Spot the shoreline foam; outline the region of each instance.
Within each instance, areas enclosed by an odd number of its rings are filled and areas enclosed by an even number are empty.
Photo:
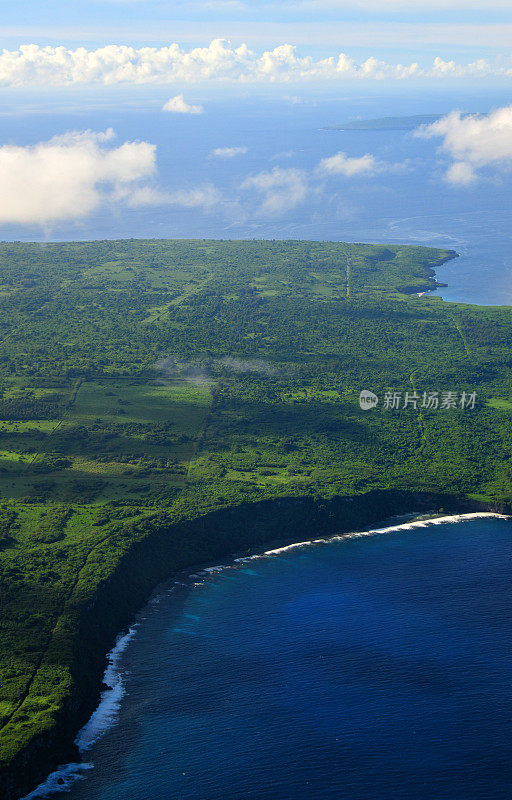
[[[426,518],[384,527],[338,534],[324,538],[318,538],[290,544],[262,552],[262,553],[234,559],[234,563],[241,563],[260,558],[278,555],[284,552],[298,548],[319,544],[327,544],[348,539],[379,535],[394,532],[412,530],[416,528],[423,528],[443,524],[451,524],[461,522],[470,521],[474,519],[491,518],[510,520],[511,516],[494,512],[470,512],[470,513],[450,515],[446,516]],[[220,568],[216,567],[215,572]]]
[[[116,722],[122,699],[125,693],[123,675],[119,668],[119,662],[123,653],[136,632],[139,623],[134,623],[126,633],[122,634],[117,638],[115,646],[107,654],[107,667],[104,673],[103,682],[107,688],[102,691],[98,706],[87,722],[80,730],[75,738],[75,742],[81,755],[87,752]],[[49,775],[47,779],[20,800],[38,800],[54,793],[68,791],[75,782],[85,777],[82,773],[94,768],[94,764],[86,761],[68,763],[59,767]]]
[[[188,575],[189,583],[178,580],[173,580],[173,585],[192,588],[202,584],[203,580],[227,569],[235,568],[239,565],[254,560],[276,556],[288,551],[304,547],[323,544],[329,544],[347,539],[366,537],[439,525],[469,521],[476,519],[490,518],[510,520],[511,516],[494,512],[471,512],[469,513],[419,519],[383,527],[351,532],[292,543],[244,557],[233,558],[230,563],[206,567]],[[140,623],[135,622],[126,633],[118,635],[115,646],[107,655],[108,663],[102,679],[107,688],[102,692],[98,706],[84,726],[78,732],[75,742],[81,754],[86,752],[117,723],[117,717],[125,690],[122,673],[119,668],[119,662],[122,654],[135,634]],[[55,793],[68,791],[76,781],[85,778],[84,772],[94,768],[94,763],[85,761],[65,764],[50,774],[47,779],[20,800],[38,800]],[[158,606],[158,596],[173,590],[168,588],[157,593],[149,603]]]

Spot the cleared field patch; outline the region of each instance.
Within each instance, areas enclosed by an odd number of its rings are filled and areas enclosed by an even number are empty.
[[[0,473],[11,472],[16,473],[25,468],[33,457],[35,453],[28,453],[24,454],[12,451],[4,450],[0,450]]]
[[[487,403],[487,405],[493,408],[503,410],[512,410],[512,402],[504,399],[496,398],[491,398]]]
[[[47,420],[35,420],[5,421],[0,421],[0,434],[19,433],[30,433],[34,431],[48,433],[52,431],[60,421],[59,419]]]
[[[154,385],[129,384],[120,381],[84,382],[77,396],[74,406],[67,419],[66,424],[85,424],[94,420],[117,421],[124,424],[132,423],[149,425],[154,422],[173,422],[181,432],[193,434],[199,429],[211,403],[211,393],[207,387],[183,382],[160,386]]]
[[[161,385],[131,384],[121,381],[85,382],[81,388],[73,408],[54,440],[60,451],[66,451],[72,461],[70,468],[64,471],[73,483],[97,478],[108,483],[108,488],[99,488],[98,497],[109,496],[111,488],[116,496],[147,491],[146,483],[172,486],[183,483],[213,398],[208,387],[184,382]]]
[[[68,405],[65,417],[61,420],[2,421],[3,448],[0,452],[0,496],[16,499],[24,497],[43,498],[52,497],[59,502],[104,501],[126,497],[140,500],[151,491],[172,495],[184,482],[212,401],[208,386],[182,381],[157,384],[118,379],[83,381],[78,389],[72,405]]]

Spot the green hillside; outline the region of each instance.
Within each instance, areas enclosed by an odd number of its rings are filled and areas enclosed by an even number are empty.
[[[72,752],[73,733],[94,704],[106,646],[155,583],[174,569],[264,542],[278,501],[287,509],[301,499],[321,521],[327,504],[361,497],[436,496],[444,507],[456,501],[508,508],[512,498],[512,310],[458,305],[420,294],[435,286],[434,269],[455,253],[419,247],[284,241],[132,241],[46,244],[0,244],[0,560],[2,603],[0,626],[0,773],[11,798]],[[363,389],[378,396],[376,408],[361,410],[358,397]],[[358,524],[356,512],[332,519],[332,525]]]

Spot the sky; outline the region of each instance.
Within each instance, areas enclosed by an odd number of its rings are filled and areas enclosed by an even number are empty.
[[[3,1],[0,18],[0,87],[17,87],[101,83],[105,84],[222,81],[248,82],[341,81],[356,78],[381,80],[459,78],[491,78],[509,80],[512,75],[512,0],[393,0],[24,0],[23,4]]]
[[[106,210],[114,217],[163,208],[169,216],[209,214],[223,210],[225,224],[262,218],[283,219],[314,203],[330,207],[344,190],[356,194],[355,186],[380,186],[383,190],[419,170],[414,141],[428,143],[430,163],[422,162],[423,173],[445,190],[470,193],[508,179],[512,164],[512,0],[459,0],[138,0],[28,0],[17,4],[0,0],[0,235],[18,236],[21,230],[39,230],[48,238],[64,223],[81,224]],[[439,119],[403,136],[404,153],[390,156],[383,147],[333,145],[330,151],[320,148],[305,165],[298,154],[317,128],[354,115],[358,96],[369,98],[388,92],[403,98],[395,107],[427,113],[443,111]],[[280,118],[272,102],[287,110],[291,146],[257,161],[255,143],[242,129],[234,136],[242,100],[269,121],[262,134],[272,140],[279,130]],[[292,132],[307,121],[311,135],[299,144]],[[459,101],[474,89],[493,102]],[[226,120],[221,135],[212,120]],[[130,118],[130,126],[124,125],[123,109]],[[325,102],[315,117],[315,103]]]
[[[217,38],[230,39],[235,46],[245,43],[252,47],[271,48],[284,43],[298,44],[306,50],[321,53],[350,49],[355,54],[371,54],[380,59],[395,54],[414,55],[420,60],[436,52],[444,57],[462,54],[470,60],[502,53],[506,55],[512,41],[512,0],[440,0],[323,0],[180,0],[32,0],[16,3],[4,1],[1,8],[0,36],[4,46],[14,49],[23,43],[97,47],[108,43],[138,45],[162,45],[177,41],[183,45],[204,45]]]

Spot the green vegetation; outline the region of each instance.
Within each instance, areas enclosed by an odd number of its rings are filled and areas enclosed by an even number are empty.
[[[455,254],[430,248],[309,242],[131,241],[48,244],[0,244],[0,569],[2,593],[0,632],[0,774],[6,775],[7,795],[28,784],[68,753],[54,737],[62,728],[67,742],[94,702],[105,646],[150,588],[170,570],[265,541],[264,511],[270,503],[312,502],[319,520],[329,500],[396,493],[454,498],[507,508],[512,499],[512,310],[450,304],[421,293],[435,286],[434,268]],[[385,393],[478,393],[475,408],[384,408]],[[224,516],[216,529],[211,521],[235,508],[254,521],[243,530]],[[381,399],[376,409],[361,411],[358,400],[362,389],[374,391]],[[331,525],[357,524],[355,512]]]

